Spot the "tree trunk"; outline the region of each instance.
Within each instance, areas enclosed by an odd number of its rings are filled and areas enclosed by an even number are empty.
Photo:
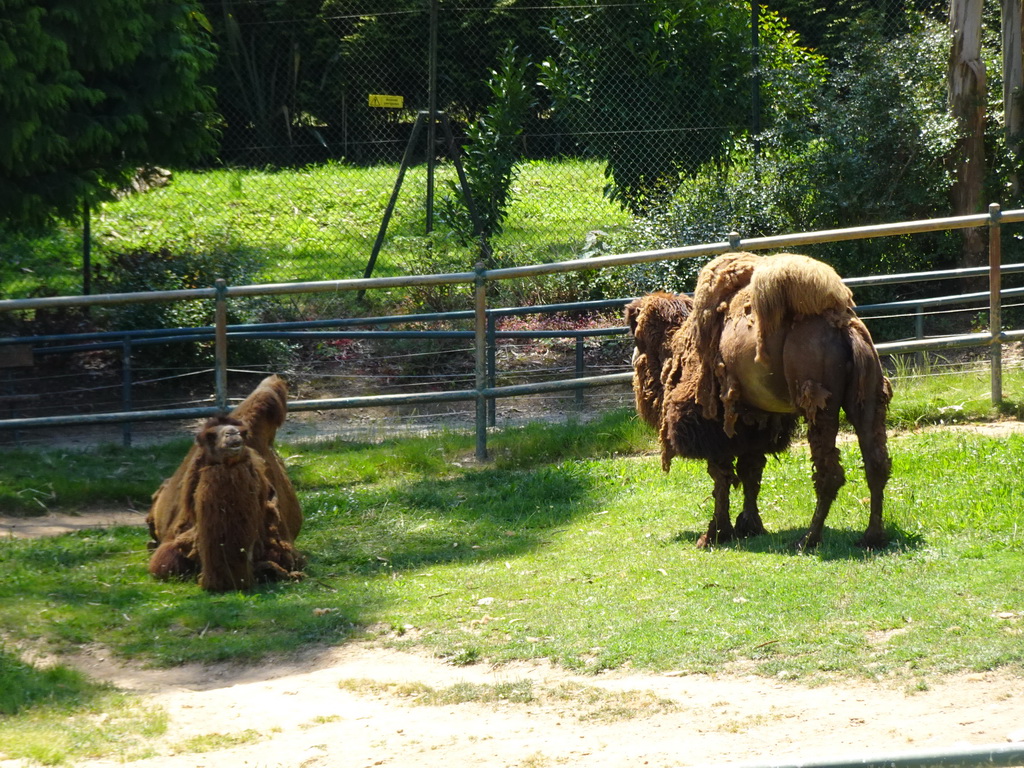
[[[952,192],[953,215],[967,215],[979,212],[985,171],[984,130],[986,82],[985,68],[981,58],[981,27],[983,0],[952,0],[950,6],[950,23],[952,39],[948,81],[950,107],[959,127],[960,136],[955,157],[956,174]],[[978,228],[963,229],[964,240],[960,266],[978,266],[987,264],[983,236]]]
[[[1003,94],[1004,117],[1007,147],[1013,160],[1010,178],[1011,190],[1015,197],[1020,191],[1020,177],[1017,171],[1021,158],[1022,131],[1024,133],[1024,57],[1022,47],[1022,0],[1003,0],[1002,5]]]

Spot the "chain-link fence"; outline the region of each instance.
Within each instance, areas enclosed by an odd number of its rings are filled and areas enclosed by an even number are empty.
[[[482,256],[495,265],[516,265],[591,255],[611,249],[613,236],[628,231],[673,196],[680,177],[693,177],[723,164],[744,140],[757,152],[755,136],[778,137],[799,106],[801,84],[817,78],[815,61],[788,36],[779,16],[755,3],[577,2],[489,2],[485,0],[341,0],[279,3],[260,0],[224,0],[204,4],[220,54],[215,74],[221,120],[219,157],[207,170],[177,171],[159,200],[133,195],[117,205],[148,233],[145,248],[248,248],[264,258],[257,279],[278,281],[324,279],[467,269]],[[937,19],[944,13],[934,2],[882,0],[850,8],[888,35],[905,31],[908,10],[930,10]],[[834,59],[841,54],[827,31],[805,21],[804,35]],[[589,298],[587,285],[545,299]],[[667,233],[667,239],[696,241],[702,233]],[[755,234],[769,234],[776,222],[766,221]],[[638,244],[627,237],[614,244],[617,249]]]

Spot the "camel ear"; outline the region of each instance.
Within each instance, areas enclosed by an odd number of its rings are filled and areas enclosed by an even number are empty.
[[[208,441],[207,439],[208,435],[208,431],[205,427],[197,432],[195,436],[195,443],[201,447],[205,447],[205,445]]]

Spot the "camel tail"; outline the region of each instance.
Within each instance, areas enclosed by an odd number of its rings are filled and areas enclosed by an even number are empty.
[[[891,385],[883,373],[879,359],[869,332],[863,322],[858,318],[853,318],[848,327],[849,338],[853,360],[853,365],[857,380],[855,395],[858,404],[866,408],[875,407],[881,409],[884,415],[892,396]]]
[[[794,254],[778,254],[761,260],[750,279],[751,306],[758,323],[758,359],[765,362],[763,354],[764,342],[789,319],[797,315],[816,315],[832,310],[846,310],[855,306],[851,291],[829,265],[806,256]]]

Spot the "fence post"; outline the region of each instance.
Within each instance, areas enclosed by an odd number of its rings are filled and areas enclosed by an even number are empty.
[[[577,334],[575,340],[575,378],[582,378],[584,373],[585,355],[584,338],[582,334]],[[582,387],[575,388],[574,404],[577,411],[582,412],[584,404],[584,391]]]
[[[487,387],[495,387],[497,383],[496,368],[497,364],[496,343],[496,332],[497,316],[489,312],[487,322],[487,338],[486,342],[487,354]],[[490,398],[487,402],[487,422],[490,427],[496,426],[496,399]]]
[[[994,407],[1002,404],[1002,360],[1001,279],[1001,239],[1000,224],[1001,212],[999,204],[994,203],[989,205],[989,258],[990,326],[991,344],[990,349],[991,371],[991,402]]]
[[[486,358],[487,324],[485,268],[483,261],[479,261],[475,266],[475,372],[476,404],[476,459],[484,462],[487,458],[486,440],[487,436],[487,401],[483,393],[486,384],[487,374]]]
[[[124,411],[132,411],[132,345],[131,336],[125,335],[122,344],[122,407]],[[125,422],[122,426],[122,442],[124,447],[132,447],[132,422]]]
[[[227,285],[225,279],[217,279],[215,283],[215,366],[215,395],[217,408],[226,413],[228,409],[227,384]]]

